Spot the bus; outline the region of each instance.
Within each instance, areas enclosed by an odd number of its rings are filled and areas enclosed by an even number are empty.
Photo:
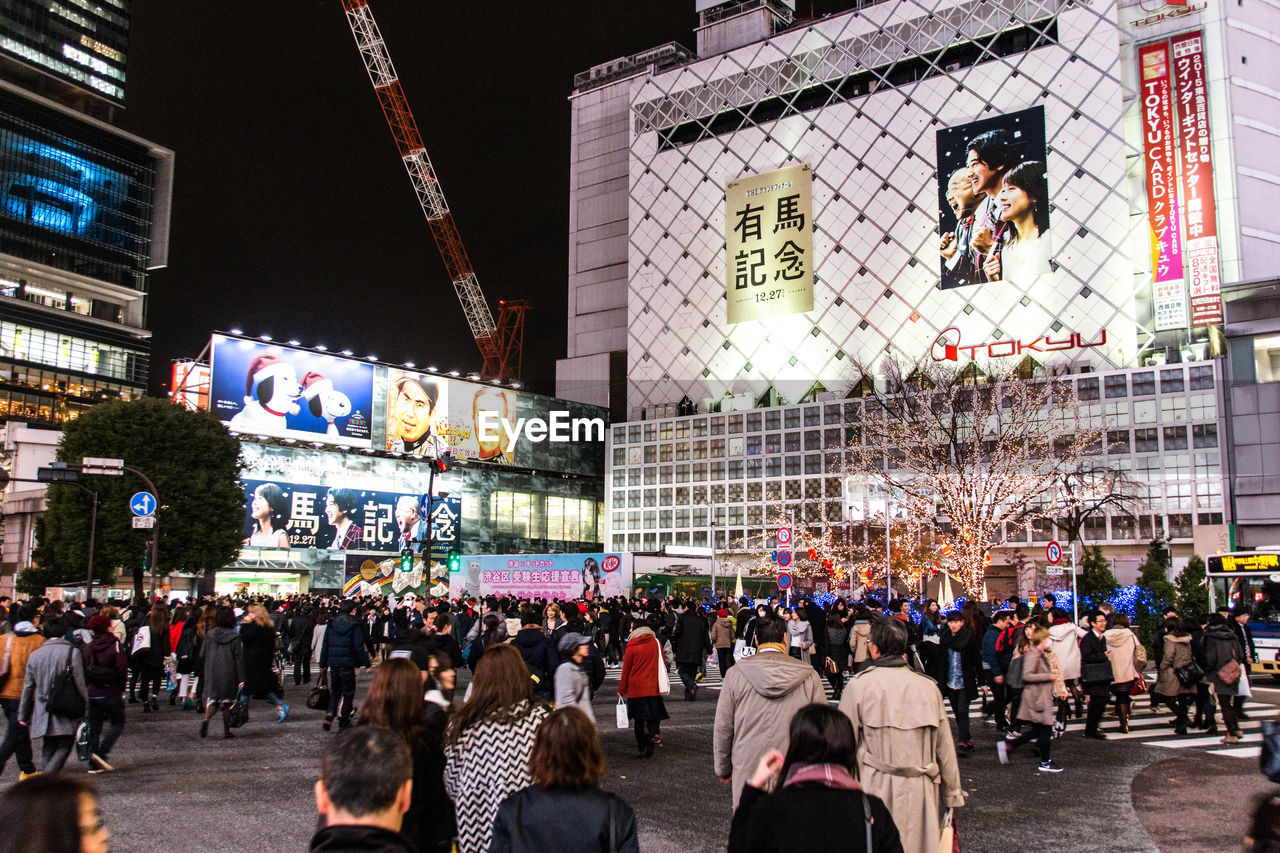
[[[1210,608],[1211,612],[1219,607],[1245,605],[1250,611],[1248,625],[1252,633],[1258,658],[1249,671],[1280,676],[1280,550],[1267,551],[1235,552],[1208,556],[1206,563]]]

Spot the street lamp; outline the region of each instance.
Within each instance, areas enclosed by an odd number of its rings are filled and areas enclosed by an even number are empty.
[[[37,468],[37,481],[55,484],[67,484],[76,486],[89,494],[92,498],[91,525],[88,546],[87,568],[86,603],[92,595],[94,554],[99,493],[78,482],[79,471],[67,467],[65,463],[54,462],[49,468]]]

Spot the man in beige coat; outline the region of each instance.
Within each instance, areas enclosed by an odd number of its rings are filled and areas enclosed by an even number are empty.
[[[743,788],[763,756],[774,749],[786,752],[789,742],[789,726],[794,713],[806,705],[827,701],[821,680],[813,667],[789,656],[783,643],[786,632],[784,621],[771,613],[756,619],[757,653],[736,663],[725,676],[716,711],[713,748],[715,771],[722,781],[733,784],[733,804],[736,809]]]
[[[939,849],[943,809],[965,805],[953,740],[941,693],[933,680],[911,670],[906,659],[908,638],[905,624],[891,618],[879,618],[872,624],[869,648],[873,661],[870,667],[849,681],[838,708],[851,719],[857,740],[860,783],[866,792],[882,798],[898,826],[904,853],[935,853]]]

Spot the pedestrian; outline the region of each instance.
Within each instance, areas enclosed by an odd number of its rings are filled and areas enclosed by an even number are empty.
[[[240,628],[240,636],[243,644],[245,672],[244,699],[263,698],[275,705],[277,712],[277,723],[284,722],[290,706],[279,697],[280,689],[274,669],[274,657],[278,642],[278,636],[271,616],[261,604],[251,604],[247,609]]]
[[[732,853],[830,853],[833,839],[841,839],[839,849],[856,853],[899,853],[903,850],[895,822],[881,799],[865,793],[857,781],[856,739],[848,717],[823,702],[803,706],[790,721],[787,753],[772,749],[762,757],[746,786],[732,820],[728,849]]]
[[[456,835],[456,821],[453,804],[443,786],[444,758],[442,744],[438,734],[433,739],[428,716],[428,704],[423,701],[420,669],[408,659],[390,659],[377,668],[360,711],[359,725],[383,727],[399,734],[408,744],[412,759],[414,783],[408,809],[403,816],[401,833],[410,839],[420,853],[449,853]]]
[[[1091,739],[1106,740],[1106,735],[1100,731],[1099,727],[1111,690],[1113,673],[1109,657],[1105,633],[1108,623],[1108,617],[1102,610],[1096,609],[1088,615],[1088,623],[1092,629],[1080,640],[1081,678],[1084,693],[1090,698],[1084,736]]]
[[[812,657],[817,651],[813,629],[806,617],[806,612],[802,606],[798,605],[791,610],[790,617],[786,623],[787,637],[787,651],[790,657],[812,665]]]
[[[406,836],[400,833],[404,814],[410,808],[413,768],[411,753],[403,738],[389,729],[373,726],[362,726],[342,732],[325,745],[321,760],[321,777],[315,784],[315,798],[322,825],[312,838],[309,849],[314,853],[350,853],[354,851],[377,851],[381,853],[420,853]]]
[[[691,599],[680,603],[682,610],[676,618],[675,625],[671,637],[677,671],[684,688],[684,701],[696,701],[698,688],[699,672],[712,648],[709,629],[706,618]]]
[[[1162,632],[1164,644],[1158,664],[1157,679],[1153,689],[1159,701],[1165,703],[1176,712],[1175,733],[1181,735],[1188,734],[1188,705],[1192,696],[1196,695],[1197,688],[1196,684],[1185,684],[1177,676],[1177,670],[1190,666],[1193,661],[1192,638],[1180,619],[1176,616],[1166,617]]]
[[[978,664],[974,650],[973,635],[962,612],[957,610],[949,612],[946,616],[933,676],[952,707],[956,720],[957,732],[955,746],[960,753],[967,753],[973,750],[969,710],[971,702],[978,697]]]
[[[1065,611],[1055,606],[1049,610],[1051,621],[1049,629],[1053,644],[1053,650],[1069,692],[1075,699],[1075,715],[1077,719],[1083,716],[1083,703],[1078,684],[1081,672],[1081,662],[1080,643],[1086,632],[1072,623]],[[1065,701],[1059,704],[1059,723],[1064,727],[1070,709]],[[1053,602],[1053,596],[1047,594],[1043,600],[1047,602]]]
[[[1235,710],[1234,702],[1243,668],[1241,663],[1246,656],[1235,633],[1229,626],[1227,617],[1220,613],[1210,615],[1203,639],[1206,679],[1211,685],[1221,711],[1226,732],[1222,742],[1229,744],[1239,743],[1241,732]]]
[[[0,654],[8,660],[8,669],[0,678],[0,706],[4,711],[7,722],[5,738],[0,747],[0,774],[11,756],[16,756],[21,780],[37,774],[28,727],[19,725],[18,719],[27,663],[30,654],[44,644],[45,638],[36,627],[36,607],[29,602],[15,608],[11,630],[0,643]]]
[[[171,650],[169,642],[170,619],[167,605],[158,601],[150,608],[146,624],[140,627],[135,636],[129,660],[138,672],[138,689],[144,713],[159,711],[158,698],[164,677],[164,667]]]
[[[1142,669],[1146,661],[1146,653],[1137,636],[1130,626],[1129,618],[1123,613],[1117,612],[1110,617],[1109,626],[1104,634],[1108,656],[1112,669],[1112,679],[1111,690],[1114,697],[1116,715],[1119,721],[1118,731],[1128,733],[1133,691],[1143,677]],[[1186,720],[1182,719],[1181,725],[1185,728]],[[1185,718],[1185,707],[1180,717]]]
[[[520,653],[513,646],[499,643],[487,650],[478,661],[469,699],[450,715],[444,741],[445,766],[443,778],[446,790],[454,802],[458,827],[458,845],[460,853],[480,853],[489,849],[497,807],[507,796],[529,785],[527,757],[531,751],[537,727],[551,710],[535,698],[534,687]]]
[[[85,713],[87,696],[82,657],[74,646],[64,638],[66,626],[62,618],[56,616],[41,624],[45,642],[27,658],[21,702],[18,717],[19,724],[27,727],[30,738],[43,738],[41,772],[47,774],[60,772],[71,752],[76,730]],[[67,669],[71,674],[68,682]]]
[[[203,656],[202,683],[203,699],[206,704],[204,716],[200,726],[200,738],[207,737],[210,720],[218,710],[222,711],[224,739],[234,738],[230,725],[230,708],[240,694],[246,678],[243,647],[241,640],[235,629],[235,614],[231,607],[223,605],[216,608],[213,619],[213,626],[206,632],[202,650]]]
[[[796,711],[807,704],[826,701],[821,679],[811,667],[789,655],[785,643],[786,622],[771,614],[757,618],[755,633],[758,645],[756,654],[739,662],[724,681],[717,704],[713,740],[714,769],[722,781],[733,785],[733,805],[737,807],[743,788],[763,756],[771,750],[786,750],[788,742],[788,727]]]
[[[90,773],[115,770],[108,760],[109,753],[125,728],[125,711],[123,695],[127,679],[128,663],[122,645],[111,630],[111,619],[99,613],[88,620],[87,626],[95,636],[82,650],[83,664],[87,686],[90,760]],[[109,720],[109,726],[104,735],[103,722]]]
[[[711,643],[715,650],[717,655],[719,669],[722,681],[729,668],[734,665],[733,650],[735,639],[735,629],[728,610],[721,607],[717,612],[717,617],[711,628]]]
[[[1007,729],[1006,707],[1007,701],[1005,678],[1012,655],[1012,649],[1001,646],[1001,637],[1005,635],[1013,618],[1013,612],[1008,610],[997,610],[992,617],[992,621],[988,626],[982,642],[983,671],[992,694],[990,709],[996,721],[997,732],[1003,734]]]
[[[534,684],[535,692],[540,698],[549,701],[553,698],[554,682],[554,673],[559,664],[559,656],[554,643],[548,636],[540,621],[539,612],[531,606],[522,609],[520,618],[521,626],[514,636],[512,644],[519,651]]]
[[[175,618],[176,638],[174,640],[175,631],[171,629],[171,640],[173,647],[173,667],[176,674],[174,696],[181,699],[181,710],[197,709],[198,705],[195,700],[198,678],[197,672],[198,652],[197,631],[200,614],[199,607],[186,608],[185,620],[179,624]]]
[[[5,827],[0,842],[0,853],[107,853],[111,836],[103,822],[96,790],[87,780],[63,774],[28,779],[10,787],[0,798],[0,826]]]
[[[1039,750],[1039,772],[1059,773],[1063,769],[1052,761],[1051,749],[1056,712],[1054,668],[1050,659],[1052,644],[1049,629],[1037,624],[1026,634],[1028,649],[1020,656],[1023,684],[1017,713],[1018,719],[1029,723],[1029,730],[1022,733],[1008,733],[1003,741],[997,742],[997,751],[1000,764],[1008,764],[1010,751],[1035,739]]]
[[[941,693],[933,680],[912,670],[907,659],[909,635],[906,626],[894,618],[879,618],[872,624],[870,642],[871,665],[848,683],[838,709],[849,717],[858,736],[858,777],[865,791],[883,800],[897,825],[905,853],[935,853],[939,848],[944,810],[965,805],[955,748]]]
[[[1250,608],[1245,604],[1237,604],[1231,611],[1227,624],[1236,636],[1244,656],[1240,663],[1243,671],[1238,689],[1233,701],[1237,721],[1248,719],[1244,706],[1249,678],[1250,665],[1259,660],[1252,630],[1248,624],[1251,614]]]
[[[597,784],[607,767],[594,722],[576,706],[554,710],[538,727],[527,764],[531,785],[505,798],[498,808],[488,853],[514,853],[525,851],[555,851],[559,853],[638,853],[637,820],[632,808],[615,794],[602,791]]]
[[[660,723],[669,717],[663,698],[669,688],[662,689],[660,681],[669,668],[665,653],[652,628],[642,623],[633,629],[626,642],[617,695],[625,698],[629,717],[632,722],[640,757],[652,757],[656,745],[661,743]]]
[[[314,607],[309,603],[303,603],[290,618],[290,650],[293,661],[293,678],[296,686],[311,683],[311,646],[316,624]]]
[[[558,643],[558,649],[563,661],[555,671],[555,704],[557,708],[576,707],[583,711],[594,725],[595,719],[591,701],[591,688],[589,678],[583,667],[583,662],[589,654],[591,642],[589,638],[581,634],[570,632],[561,637]]]
[[[849,631],[837,609],[833,608],[827,616],[825,625],[826,639],[824,665],[825,674],[833,689],[834,698],[837,702],[842,696],[844,682],[844,673],[849,655],[848,641]]]
[[[855,675],[863,671],[870,665],[869,642],[872,617],[870,611],[860,606],[854,613],[851,619],[849,638],[849,645],[852,662],[851,671]]]
[[[356,689],[356,668],[361,667],[369,668],[370,662],[365,647],[361,622],[354,616],[355,602],[346,598],[339,606],[339,612],[328,623],[324,633],[319,662],[320,668],[328,670],[330,694],[329,704],[322,726],[325,731],[331,731],[333,719],[337,716],[340,730],[350,727]]]

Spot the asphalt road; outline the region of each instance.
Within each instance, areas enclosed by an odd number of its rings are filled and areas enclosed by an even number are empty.
[[[1084,740],[1076,726],[1054,745],[1054,758],[1066,771],[1051,777],[1037,773],[1031,748],[1021,749],[1007,768],[994,757],[995,729],[974,719],[975,753],[960,760],[968,802],[957,818],[965,853],[1049,848],[1058,851],[1238,851],[1254,797],[1275,789],[1256,771],[1257,722],[1275,711],[1261,702],[1252,707],[1245,743],[1231,750],[1206,737],[1176,738],[1160,718],[1146,713],[1135,718],[1134,735],[1104,742]],[[232,741],[221,740],[217,724],[206,741],[198,738],[198,714],[163,706],[159,714],[141,714],[139,705],[128,706],[128,726],[112,757],[118,772],[92,776],[101,791],[105,817],[116,851],[193,850],[306,850],[316,821],[312,787],[317,776],[319,751],[328,736],[321,728],[322,713],[303,708],[304,691],[290,687],[288,699],[294,707],[287,722],[277,725],[268,703],[255,703],[250,721]],[[656,853],[723,850],[730,820],[730,790],[716,779],[711,764],[711,736],[718,682],[714,668],[696,703],[682,702],[677,678],[661,745],[653,759],[638,759],[632,734],[614,726],[613,673],[595,703],[609,766],[603,785],[626,799],[639,814],[642,850]],[[16,781],[17,767],[10,761],[3,785]],[[67,770],[82,773],[85,766],[71,760]],[[1260,698],[1274,702],[1274,691]]]

